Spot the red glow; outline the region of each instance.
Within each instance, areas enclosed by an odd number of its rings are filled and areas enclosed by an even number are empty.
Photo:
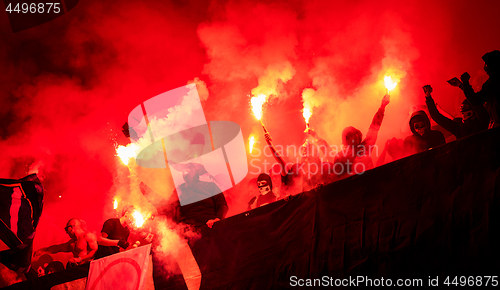
[[[500,48],[497,28],[500,27],[500,1],[478,1],[465,5],[451,5],[445,1],[422,0],[409,3],[392,1],[280,1],[271,3],[250,1],[224,1],[211,4],[189,1],[180,5],[174,1],[111,1],[80,4],[64,17],[13,35],[4,18],[0,41],[0,65],[5,73],[0,74],[0,120],[0,136],[1,178],[18,178],[25,175],[28,168],[36,163],[46,189],[45,204],[34,245],[35,249],[67,240],[63,227],[71,217],[86,219],[90,231],[99,232],[105,220],[116,215],[110,202],[116,197],[139,196],[138,183],[143,180],[167,197],[175,187],[166,172],[139,168],[135,165],[124,166],[117,161],[115,143],[124,146],[131,142],[120,133],[130,111],[146,99],[195,80],[203,93],[203,106],[207,120],[225,120],[239,123],[245,139],[256,132],[260,115],[250,113],[247,94],[267,94],[265,113],[267,127],[277,145],[299,145],[303,143],[304,116],[301,95],[305,88],[313,88],[311,127],[331,145],[341,145],[341,130],[352,125],[365,134],[384,94],[381,80],[387,74],[399,79],[377,140],[381,152],[386,141],[391,137],[403,138],[409,134],[408,114],[412,106],[421,106],[425,101],[421,87],[426,84],[433,85],[436,102],[455,117],[464,96],[445,81],[468,70],[475,89],[486,79],[481,58],[485,52]],[[234,196],[229,206],[231,215],[244,211],[250,194],[244,181],[228,192]],[[273,157],[262,156],[255,164],[274,163]],[[262,128],[258,127],[255,139],[263,140]]]

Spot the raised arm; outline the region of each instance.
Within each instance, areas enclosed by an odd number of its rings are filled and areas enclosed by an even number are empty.
[[[271,137],[269,133],[266,133],[265,135],[266,141],[274,156],[276,160],[281,166],[282,172],[281,170],[281,175],[283,176],[287,175],[288,171],[286,167],[286,164],[283,158],[280,153],[276,150],[273,144]]]
[[[374,116],[371,124],[369,128],[368,132],[364,141],[364,145],[366,146],[370,146],[375,144],[377,139],[378,132],[382,123],[384,117],[385,111],[385,107],[389,104],[390,100],[390,96],[387,94],[383,96],[382,102],[380,108],[379,108]]]
[[[442,127],[454,135],[458,138],[462,137],[461,136],[460,129],[460,125],[452,120],[446,117],[439,112],[433,99],[431,95],[432,91],[432,87],[429,85],[425,85],[423,89],[426,96],[426,104],[430,115],[433,120]]]
[[[486,96],[483,89],[486,84],[487,83],[483,84],[483,88],[478,92],[476,94],[473,89],[469,82],[470,78],[470,75],[466,72],[461,75],[461,80],[462,84],[460,87],[463,91],[465,96],[473,106],[480,105],[482,105],[486,100]]]
[[[472,87],[469,82],[470,75],[466,72],[461,75],[462,81],[455,77],[447,81],[449,84],[455,87],[459,87],[463,91],[465,96],[473,108],[475,112],[477,117],[480,121],[485,123],[489,123],[490,119],[489,114],[483,105],[486,100],[486,96],[484,92],[486,91],[485,86],[488,86],[488,82],[484,83],[480,92],[475,93]]]

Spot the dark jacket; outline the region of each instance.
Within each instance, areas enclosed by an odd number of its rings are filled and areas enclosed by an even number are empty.
[[[426,104],[429,111],[430,116],[436,123],[455,136],[457,139],[468,136],[481,131],[488,129],[488,125],[489,121],[488,113],[482,104],[478,106],[473,106],[474,112],[475,115],[465,121],[461,118],[456,118],[452,120],[446,117],[439,112],[434,101],[432,97],[426,97]]]
[[[463,90],[466,97],[473,106],[484,105],[489,114],[490,118],[489,128],[497,127],[500,126],[500,81],[494,80],[490,77],[483,85],[479,92],[475,93],[473,89],[469,83],[463,83]]]
[[[500,50],[494,50],[483,55],[482,58],[487,66],[488,68],[489,79],[484,84],[479,92],[475,93],[469,82],[464,82],[462,88],[466,97],[473,106],[478,105],[484,105],[489,114],[490,120],[489,128],[497,127],[500,126]]]
[[[413,113],[410,119],[409,125],[413,135],[407,137],[404,141],[405,148],[410,152],[415,153],[421,152],[429,149],[446,143],[444,135],[439,131],[430,129],[431,127],[430,121],[427,115],[424,111],[420,110]],[[428,128],[426,132],[421,136],[416,132],[413,124],[419,119],[425,122]]]

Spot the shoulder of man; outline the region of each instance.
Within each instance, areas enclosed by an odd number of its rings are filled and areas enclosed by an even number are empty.
[[[118,218],[111,218],[105,221],[102,229],[101,232],[106,232],[108,235],[115,229],[116,225],[120,223]]]
[[[95,234],[91,232],[87,232],[85,236],[87,240],[94,241],[92,240],[97,240],[97,238],[96,234]]]

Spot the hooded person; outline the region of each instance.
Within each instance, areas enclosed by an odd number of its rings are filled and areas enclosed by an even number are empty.
[[[219,221],[225,218],[228,210],[228,206],[222,190],[213,182],[200,181],[200,176],[208,172],[202,164],[189,162],[185,164],[173,164],[172,167],[183,174],[184,183],[177,187],[168,201],[161,200],[156,193],[143,183],[140,186],[141,191],[148,201],[154,205],[160,215],[165,215],[171,218],[175,221],[190,225],[198,229],[206,225],[211,229],[215,222]]]
[[[484,62],[484,69],[490,78],[482,85],[481,91],[475,92],[469,82],[471,76],[466,72],[461,75],[461,81],[456,77],[448,81],[451,85],[459,87],[463,90],[465,96],[469,101],[472,106],[477,106],[484,105],[489,114],[489,124],[488,128],[491,128],[500,126],[500,50],[494,50],[483,55],[482,58]]]
[[[430,116],[436,123],[455,136],[457,139],[465,137],[482,131],[488,129],[489,119],[488,113],[482,104],[478,106],[472,106],[466,98],[463,102],[460,107],[462,118],[454,118],[453,120],[446,117],[438,111],[437,107],[431,95],[432,91],[432,87],[429,84],[423,87],[426,97],[426,103]]]
[[[413,135],[409,136],[405,138],[404,143],[405,149],[414,154],[446,143],[445,138],[442,132],[435,130],[431,130],[431,124],[429,119],[427,115],[424,111],[420,110],[413,113],[409,121],[410,129]]]
[[[273,191],[273,184],[271,176],[265,173],[261,173],[257,178],[256,183],[259,193],[253,204],[255,207],[259,207],[276,201],[277,199]]]
[[[373,162],[371,158],[371,154],[377,139],[378,133],[384,117],[385,111],[385,107],[390,103],[390,97],[387,93],[383,98],[380,107],[374,116],[365,139],[363,139],[363,136],[360,130],[351,126],[345,128],[342,133],[342,137],[343,149],[337,153],[334,159],[334,163],[333,172],[341,178],[342,178],[355,174],[360,174],[366,170],[373,168]]]

